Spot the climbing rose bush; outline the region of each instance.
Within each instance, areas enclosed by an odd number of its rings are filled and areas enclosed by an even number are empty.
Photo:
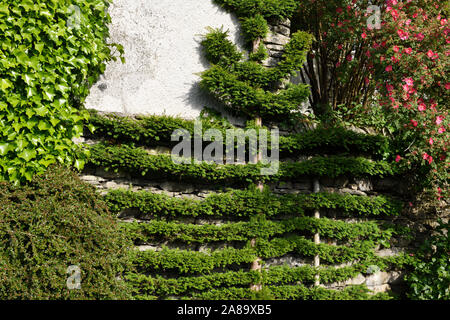
[[[379,101],[392,116],[393,131],[400,135],[409,142],[407,150],[400,150],[395,161],[409,165],[413,163],[420,163],[430,169],[430,179],[439,198],[444,197],[443,190],[448,180],[449,140],[449,120],[448,107],[450,82],[447,76],[449,69],[450,40],[449,35],[450,30],[447,17],[448,3],[427,0],[411,1],[388,0],[384,6],[381,30],[367,30],[369,50],[373,60],[373,78],[376,88],[380,92]]]
[[[317,40],[308,58],[306,76],[311,82],[313,104],[324,105],[336,112],[343,107],[351,109],[353,105],[363,105],[363,112],[370,113],[370,109],[377,105],[382,105],[386,118],[386,131],[401,142],[396,153],[389,156],[401,166],[406,166],[422,172],[429,173],[425,185],[432,188],[439,199],[448,197],[449,137],[449,122],[448,107],[450,84],[447,76],[449,69],[449,47],[448,2],[425,0],[407,0],[403,1],[391,0],[368,1],[364,0],[339,0],[333,1],[312,0],[301,2],[297,26],[314,34]]]

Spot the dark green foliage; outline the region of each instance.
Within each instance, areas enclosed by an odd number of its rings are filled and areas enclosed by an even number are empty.
[[[74,143],[72,139],[80,137],[83,130],[83,121],[87,119],[89,114],[79,109],[89,92],[89,88],[105,69],[106,63],[113,58],[110,47],[106,42],[110,18],[106,10],[109,5],[110,0],[83,1],[79,0],[59,1],[25,0],[9,0],[0,2],[0,179],[17,183],[31,180],[33,175],[43,173],[48,166],[56,162],[82,168],[87,154],[82,148]],[[80,10],[80,18],[76,10]],[[122,47],[116,46],[121,51]]]
[[[300,31],[293,34],[292,38],[285,48],[285,52],[281,61],[276,68],[266,69],[261,65],[253,61],[246,61],[240,62],[236,59],[229,59],[223,60],[220,52],[221,48],[225,52],[237,52],[237,48],[227,39],[227,34],[220,30],[213,30],[210,34],[206,35],[204,40],[206,53],[211,59],[213,66],[202,74],[201,86],[212,94],[228,108],[233,111],[243,113],[249,116],[257,116],[276,118],[282,118],[297,110],[299,105],[310,95],[309,86],[302,84],[295,85],[290,84],[287,89],[275,93],[270,90],[275,82],[279,81],[288,76],[293,72],[302,68],[313,39],[311,35]],[[249,24],[256,21],[250,20]],[[251,33],[257,34],[256,30]]]
[[[156,294],[160,297],[175,296],[192,292],[207,291],[222,287],[247,287],[253,283],[257,283],[261,281],[266,285],[281,285],[294,284],[298,282],[307,283],[313,283],[316,274],[320,274],[323,283],[330,283],[338,281],[344,281],[357,275],[363,267],[359,265],[352,267],[337,268],[333,267],[325,267],[318,269],[308,265],[299,267],[276,266],[268,269],[263,269],[261,273],[257,271],[246,271],[242,270],[236,271],[218,272],[201,276],[186,276],[175,278],[165,278],[161,276],[147,276],[140,274],[130,274],[126,278],[141,295],[152,295]]]
[[[252,42],[260,38],[265,38],[269,31],[269,27],[267,21],[262,15],[258,14],[251,17],[241,18],[241,26],[244,36],[246,40]],[[214,63],[211,59],[210,61]]]
[[[270,294],[272,299],[283,300],[388,300],[392,299],[386,294],[381,294],[371,295],[366,287],[362,285],[356,286],[350,286],[342,290],[336,290],[319,287],[314,287],[310,288],[302,285],[297,285],[293,286],[266,286],[266,294]],[[190,296],[185,297],[185,299],[205,300],[246,300],[254,298],[255,294],[254,292],[247,288],[228,287],[230,288],[213,289],[206,292],[195,293]]]
[[[439,226],[435,231],[436,233],[424,242],[418,254],[418,260],[414,267],[412,272],[406,278],[408,284],[411,290],[408,293],[408,297],[415,300],[450,300],[450,237],[449,233],[450,227],[450,223],[444,223],[440,220]]]
[[[393,156],[390,146],[390,142],[387,137],[379,135],[370,135],[357,133],[341,127],[333,127],[329,128],[323,127],[318,127],[317,129],[298,134],[280,137],[280,154],[293,155],[302,153],[305,154],[317,153],[334,154],[336,153],[361,154],[369,155],[375,158],[382,159],[386,159]]]
[[[299,285],[301,286],[271,286],[270,289],[275,298],[285,300],[388,300],[392,299],[388,295],[383,293],[375,295],[371,295],[368,289],[364,285],[350,286],[340,290],[324,289],[326,288],[318,287],[309,288]]]
[[[187,292],[198,291],[208,291],[214,288],[220,287],[239,286],[248,286],[253,283],[260,281],[261,277],[260,273],[256,271],[230,271],[222,273],[214,273],[201,276],[170,278],[165,278],[158,275],[154,277],[140,274],[131,274],[127,276],[127,279],[135,290],[139,293],[138,299],[143,295],[157,295],[160,297],[174,296],[183,294]]]
[[[285,136],[280,136],[279,147],[281,156],[294,156],[304,154],[354,154],[368,155],[376,159],[386,158],[392,155],[390,140],[386,136],[357,133],[341,127],[319,127],[313,130]],[[102,115],[91,109],[89,124],[95,128],[94,137],[112,140],[119,140],[123,143],[128,142],[151,147],[158,146],[167,146],[171,147],[179,142],[170,142],[172,132],[177,129],[185,129],[194,137],[194,121],[184,120],[180,118],[165,116],[142,116],[135,120],[125,117],[112,114]],[[226,130],[236,128],[228,123],[214,122],[207,118],[199,119],[202,125],[203,131],[213,128],[221,130],[225,136]],[[244,68],[259,68],[259,64],[247,62],[239,65],[243,74],[246,73]],[[251,78],[252,82],[257,83],[259,78]],[[253,76],[258,73],[250,72]],[[89,135],[87,128],[85,133]]]
[[[147,299],[150,297],[163,299],[188,294],[184,298],[192,296],[197,296],[208,295],[208,292],[221,292],[221,290],[240,288],[239,291],[248,292],[248,286],[253,283],[263,283],[264,287],[280,288],[280,294],[289,288],[289,290],[295,290],[299,283],[306,285],[311,285],[314,281],[316,275],[320,275],[321,283],[326,284],[342,282],[355,277],[360,273],[366,273],[369,266],[378,265],[381,270],[387,270],[398,265],[404,268],[404,265],[393,259],[389,258],[375,258],[373,259],[366,259],[350,266],[343,267],[325,266],[318,268],[308,265],[298,267],[282,266],[274,266],[267,269],[263,268],[262,272],[254,271],[247,271],[243,269],[236,271],[215,272],[198,275],[185,275],[174,278],[158,275],[148,275],[132,273],[127,275],[127,280],[137,293],[135,298],[140,299]],[[286,299],[280,295],[274,298],[282,299]],[[230,299],[237,298],[232,296]]]
[[[106,206],[92,186],[82,183],[75,174],[65,169],[52,166],[44,175],[37,177],[30,183],[20,188],[7,183],[0,183],[0,299],[130,299],[129,290],[124,281],[115,279],[126,269],[132,271],[128,265],[127,252],[133,243],[125,239],[116,220],[109,212]],[[78,265],[81,270],[81,290],[68,290],[66,283],[69,276],[66,272],[70,265]]]
[[[258,15],[258,14],[263,16],[267,19],[284,19],[292,17],[299,4],[297,0],[263,0],[265,1],[257,0],[215,0],[213,1],[230,11],[236,14],[240,17],[248,17]]]
[[[373,241],[359,241],[352,243],[352,247],[342,245],[338,246],[325,244],[315,245],[313,241],[304,238],[300,236],[293,236],[284,238],[275,238],[271,240],[264,240],[258,239],[255,248],[248,246],[242,249],[237,249],[230,247],[209,252],[199,252],[195,251],[163,248],[161,251],[137,251],[132,254],[132,261],[140,271],[155,271],[159,270],[174,271],[185,274],[196,274],[210,272],[217,268],[229,267],[235,265],[247,264],[253,261],[258,257],[266,259],[281,257],[289,253],[297,254],[304,257],[313,257],[318,254],[324,263],[333,264],[339,264],[353,261],[364,258],[369,258],[373,256],[372,251],[376,245]]]
[[[143,215],[164,218],[172,218],[185,216],[198,217],[213,216],[217,217],[226,216],[233,218],[254,216],[262,213],[269,217],[284,215],[304,216],[306,210],[323,209],[335,209],[345,216],[395,216],[400,214],[402,209],[401,202],[382,196],[368,197],[346,194],[322,193],[306,195],[302,194],[295,195],[291,194],[280,196],[266,192],[262,193],[258,190],[251,189],[247,190],[239,190],[209,195],[204,200],[184,199],[176,198],[161,194],[155,194],[143,191],[137,192],[122,190],[112,190],[104,197],[111,211],[118,213],[126,209],[137,208]]]
[[[298,85],[290,85],[288,90],[284,90],[277,94],[259,88],[255,88],[251,82],[247,80],[243,81],[239,79],[238,75],[231,73],[219,65],[217,65],[202,73],[201,87],[210,92],[228,108],[232,111],[236,111],[251,116],[260,115],[264,117],[276,118],[280,118],[289,114],[293,111],[297,109],[301,102],[309,96],[309,90],[307,85],[300,84]],[[242,77],[246,78],[253,76],[245,73]]]
[[[248,264],[256,259],[255,250],[248,248],[243,249],[227,248],[206,253],[197,251],[173,249],[164,248],[160,251],[136,251],[132,252],[131,259],[138,270],[145,271],[165,270],[166,271],[176,271],[183,274],[188,273],[201,273],[210,272],[217,268],[223,268],[232,265],[239,265],[244,263]]]
[[[258,256],[264,259],[284,256],[289,253],[295,253],[305,257],[313,257],[318,254],[323,264],[341,264],[347,262],[351,262],[359,259],[371,257],[376,244],[374,241],[367,240],[350,242],[351,246],[343,245],[331,245],[322,243],[318,245],[314,244],[314,241],[309,240],[302,236],[291,236],[283,238],[275,238],[270,240],[262,239],[257,239],[255,248]]]
[[[344,175],[356,177],[377,177],[392,176],[400,172],[394,164],[383,161],[373,161],[363,158],[349,158],[336,156],[328,157],[315,157],[307,161],[295,163],[280,163],[278,174],[261,176],[262,164],[232,165],[222,165],[205,163],[195,164],[192,159],[192,164],[175,164],[170,155],[149,155],[145,150],[126,145],[119,146],[109,145],[100,143],[91,147],[91,153],[90,164],[110,170],[119,171],[124,171],[135,177],[150,177],[154,180],[168,179],[178,181],[210,183],[222,183],[226,185],[238,184],[243,185],[260,180],[268,182],[296,179],[306,176],[327,176],[333,178]]]
[[[241,222],[229,223],[218,226],[208,224],[204,225],[184,224],[176,221],[170,222],[159,220],[153,220],[147,223],[123,223],[124,232],[131,236],[137,243],[151,243],[156,240],[175,241],[181,241],[189,243],[208,243],[222,241],[247,241],[253,238],[259,238],[266,239],[278,235],[298,231],[312,233],[319,232],[323,237],[341,240],[352,240],[360,238],[367,238],[376,239],[382,237],[386,237],[389,233],[380,229],[376,222],[352,223],[347,223],[343,221],[336,221],[325,218],[321,219],[317,219],[310,217],[299,217],[277,221],[273,221],[262,219],[253,219],[249,222]]]
[[[269,54],[264,44],[262,43],[261,42],[256,52],[249,53],[249,61],[257,62],[260,63],[269,57]]]
[[[211,63],[220,65],[227,66],[231,65],[239,61],[243,58],[243,54],[239,52],[237,48],[228,38],[228,31],[224,31],[221,29],[214,29],[208,28],[209,33],[205,35],[201,43],[206,55],[206,57]]]

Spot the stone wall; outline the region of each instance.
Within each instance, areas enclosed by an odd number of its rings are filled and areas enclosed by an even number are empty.
[[[221,107],[198,89],[198,73],[210,67],[200,51],[199,34],[204,34],[206,26],[229,28],[233,42],[242,44],[239,33],[236,19],[212,4],[211,0],[174,0],[157,2],[141,0],[115,0],[110,10],[113,21],[111,27],[111,41],[124,44],[127,62],[124,66],[118,62],[111,63],[101,81],[95,85],[87,101],[87,107],[108,112],[118,112],[124,115],[142,114],[175,115],[188,119],[197,117],[204,106],[220,108]],[[106,172],[101,168],[90,168],[81,173],[81,179],[95,186],[105,195],[107,191],[121,188],[165,194],[172,197],[184,197],[198,199],[204,199],[209,193],[225,191],[219,186],[186,184],[182,182],[155,181],[133,178],[127,174]],[[320,178],[320,192],[345,193],[368,197],[380,194],[388,194],[401,199],[406,195],[407,186],[400,181],[391,178],[381,179],[357,179],[342,177],[336,179]],[[355,284],[365,284],[374,292],[384,292],[388,290],[401,291],[402,279],[402,272],[369,271],[345,282],[325,285],[329,288],[340,288]],[[269,52],[269,58],[263,64],[270,68],[278,63],[290,35],[290,20],[272,23],[269,35],[263,40]],[[300,193],[313,193],[313,180],[306,177],[302,180],[276,183],[268,186],[274,194]],[[164,245],[197,251],[225,247],[227,243],[217,243],[206,245],[178,245],[163,243],[146,243],[139,246],[139,250],[160,250]],[[290,254],[281,257],[267,260],[264,268],[276,265],[287,265],[293,267],[312,264],[312,259],[304,259]],[[391,248],[375,250],[378,256],[392,256],[411,248],[415,243],[394,240]],[[138,221],[144,223],[150,219],[132,210],[121,213],[120,218],[124,221]],[[222,224],[230,221],[221,219],[185,218],[182,222],[196,224]],[[393,218],[388,222],[400,223],[409,226],[426,221],[427,217]],[[343,220],[338,211],[332,210],[321,211],[322,217]],[[147,152],[156,154],[168,152],[163,148],[158,148]],[[360,220],[348,219],[349,223]],[[303,159],[283,159],[299,161]],[[430,218],[428,222],[433,223],[434,219]],[[320,241],[327,243],[327,238]],[[307,102],[303,108],[308,109]]]
[[[121,189],[128,189],[134,191],[145,191],[153,193],[162,193],[171,197],[196,199],[200,200],[205,198],[209,193],[226,191],[220,186],[216,186],[178,182],[156,181],[132,178],[129,174],[122,172],[107,172],[100,168],[85,169],[81,176],[82,180],[95,186],[102,194],[106,194],[108,190]],[[404,199],[407,188],[401,181],[389,178],[379,179],[358,179],[341,177],[336,179],[324,178],[320,179],[320,191],[365,196],[374,196],[382,194],[388,194],[400,199]],[[403,273],[398,271],[386,272],[368,270],[365,274],[360,274],[356,277],[345,282],[328,284],[322,286],[333,289],[341,289],[350,285],[364,284],[375,293],[391,290],[401,293],[403,289]],[[308,194],[313,192],[313,179],[306,177],[302,180],[272,183],[267,185],[274,194]],[[139,244],[138,249],[142,251],[149,250],[161,250],[163,246],[186,250],[203,251],[207,249],[217,250],[231,245],[225,242],[219,242],[211,244],[197,245],[162,243],[155,243]],[[297,267],[305,265],[312,265],[314,259],[300,257],[293,254],[288,254],[282,257],[265,260],[264,268],[275,266],[287,265],[291,267]],[[375,254],[382,257],[393,256],[418,246],[416,242],[393,239],[390,248],[376,249]],[[202,225],[207,224],[221,225],[232,221],[225,218],[205,218],[201,217],[195,218],[189,217],[187,218],[176,218],[178,222]],[[122,221],[129,222],[137,221],[143,223],[150,221],[154,217],[148,217],[135,210],[131,209],[121,213],[119,217]],[[344,218],[338,210],[321,210],[321,217],[343,220],[349,223],[362,221],[366,219]],[[393,218],[383,218],[385,222],[396,223],[411,227],[418,222],[418,217],[395,217]],[[333,244],[324,238],[321,243]],[[428,222],[432,224],[435,219],[428,217]],[[427,217],[421,217],[420,223],[424,223]]]

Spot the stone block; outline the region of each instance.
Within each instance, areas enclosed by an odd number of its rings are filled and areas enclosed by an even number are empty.
[[[273,44],[267,44],[266,46],[268,50],[273,51],[284,51],[284,46]]]
[[[269,33],[264,40],[264,43],[269,44],[274,44],[284,46],[290,41],[290,38],[291,37],[276,33]]]
[[[289,37],[291,32],[291,31],[290,27],[285,26],[280,24],[281,25],[277,25],[273,26],[270,28],[273,33],[281,34],[281,35]]]
[[[364,192],[358,190],[347,188],[343,188],[338,191],[341,193],[348,193],[353,195],[366,196],[368,195]]]
[[[369,192],[373,190],[373,186],[372,182],[368,179],[355,179],[355,182],[357,186],[358,190],[365,192]]]

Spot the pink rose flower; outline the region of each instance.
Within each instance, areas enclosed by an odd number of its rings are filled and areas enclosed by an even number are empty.
[[[397,33],[399,36],[401,40],[407,40],[409,38],[409,34],[405,31],[401,29],[400,28],[397,32]]]
[[[424,35],[421,33],[417,33],[419,34],[415,34],[417,35],[415,36],[417,40],[422,41],[424,39]]]
[[[410,77],[408,78],[403,79],[403,81],[407,84],[405,85],[412,86],[413,86],[414,82],[412,78]]]

